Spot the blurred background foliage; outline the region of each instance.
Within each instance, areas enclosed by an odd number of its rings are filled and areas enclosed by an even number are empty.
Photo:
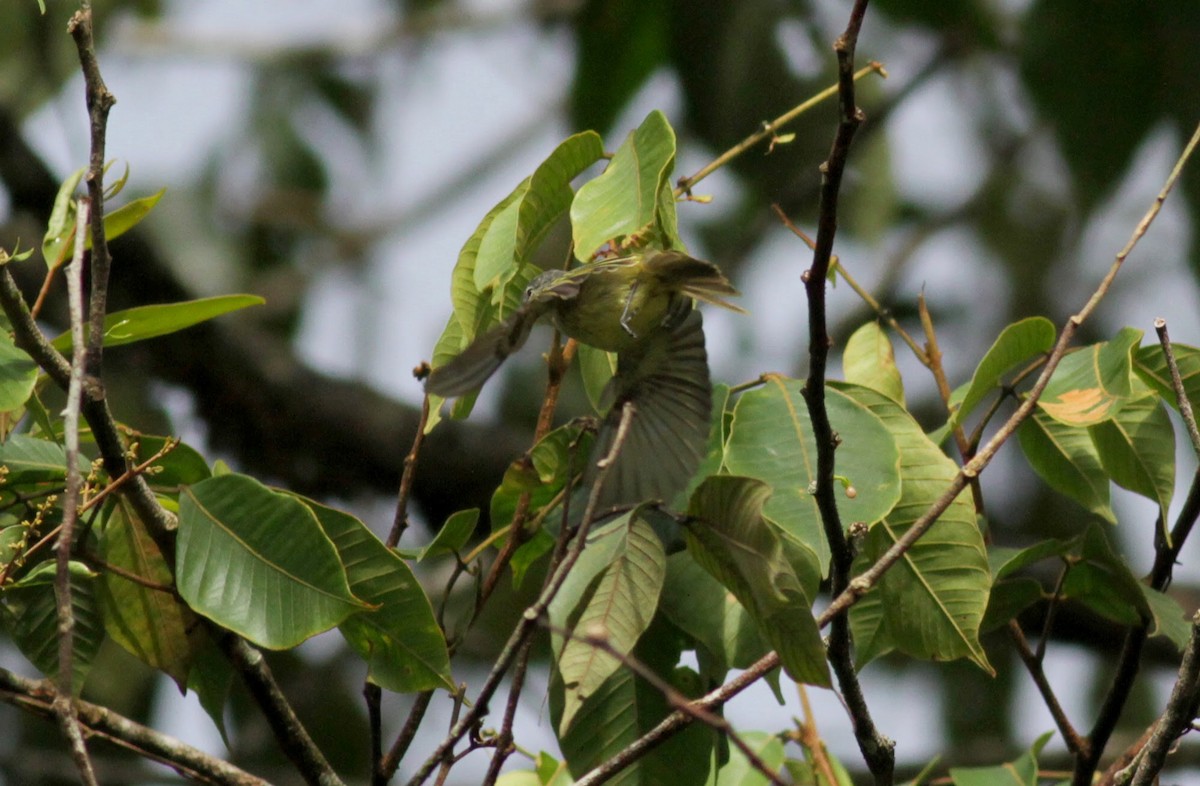
[[[832,40],[845,24],[845,4],[827,0],[344,0],[339,2],[111,0],[97,7],[101,66],[116,96],[109,156],[129,162],[138,193],[169,188],[153,219],[115,245],[113,308],[237,290],[263,294],[270,304],[254,313],[109,354],[117,415],[145,430],[172,430],[265,480],[364,507],[382,527],[415,425],[420,390],[408,371],[427,355],[446,315],[449,269],[476,221],[561,138],[578,129],[597,128],[611,150],[649,108],[662,107],[681,136],[679,174],[687,174],[833,80]],[[859,83],[867,120],[850,161],[838,250],[844,263],[910,328],[922,289],[933,309],[953,382],[962,382],[1000,327],[1018,317],[1041,313],[1059,322],[1078,307],[1150,201],[1200,114],[1200,5],[1193,0],[948,0],[938,3],[879,0],[871,5],[858,56],[883,62],[891,76]],[[718,377],[734,382],[770,369],[802,374],[806,350],[799,276],[807,254],[768,209],[778,203],[800,227],[813,227],[820,164],[833,138],[834,106],[826,103],[794,123],[795,141],[745,155],[696,191],[715,196],[712,206],[685,205],[680,217],[694,252],[718,262],[746,292],[751,319],[713,319],[711,348]],[[0,244],[39,238],[59,180],[86,159],[86,128],[79,68],[65,28],[73,3],[0,2]],[[1192,165],[1156,229],[1136,253],[1091,338],[1164,315],[1177,342],[1200,344],[1195,276],[1200,270],[1200,166]],[[509,460],[523,449],[537,379],[528,356],[522,371],[509,372],[488,420],[440,427],[426,449],[414,493],[428,522],[485,499]],[[954,763],[1001,760],[1049,726],[1020,675],[992,681],[967,667],[893,666],[942,680],[942,722],[901,759],[939,749]],[[1004,545],[1080,531],[1088,514],[1039,487],[1019,461],[1009,460],[984,477],[992,533]],[[322,738],[344,741],[342,765],[365,762],[354,671],[332,654],[276,659]],[[1071,710],[1086,727],[1120,634],[1076,609],[1056,623]],[[38,721],[0,755],[10,782],[52,782],[25,746],[56,737]],[[1115,533],[1139,572],[1146,568],[1153,514],[1130,502]],[[1171,652],[1153,649],[1159,683],[1128,713],[1113,752],[1142,730],[1170,672]],[[90,687],[138,717],[153,712],[153,681]],[[842,286],[833,292],[834,335],[841,341],[870,314]],[[940,423],[932,385],[906,357],[907,383],[928,428]],[[344,680],[313,680],[308,675],[314,659]],[[263,744],[236,752],[240,762],[274,754]],[[995,640],[992,663],[1009,663],[1005,641]],[[26,264],[27,286],[34,292],[42,271]],[[482,659],[494,645],[485,632],[475,644]],[[1173,590],[1195,594],[1186,577]]]

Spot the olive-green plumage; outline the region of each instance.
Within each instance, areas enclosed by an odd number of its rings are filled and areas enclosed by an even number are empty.
[[[569,271],[549,270],[531,280],[522,305],[505,322],[484,334],[449,362],[433,370],[425,385],[429,393],[445,397],[464,395],[480,387],[509,355],[524,344],[535,322],[544,315],[568,337],[618,355],[618,368],[603,397],[610,404],[598,435],[594,456],[603,456],[615,440],[623,403],[631,402],[635,410],[627,437],[601,496],[601,507],[625,505],[652,499],[668,501],[684,488],[700,462],[706,446],[711,412],[711,389],[700,314],[691,307],[694,298],[739,312],[743,311],[723,298],[739,294],[716,266],[675,251],[654,251],[633,256],[596,262]],[[596,473],[592,461],[584,483]]]

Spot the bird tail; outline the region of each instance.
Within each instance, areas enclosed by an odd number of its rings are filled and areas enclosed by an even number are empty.
[[[655,253],[646,259],[644,265],[647,270],[665,284],[694,299],[725,308],[738,313],[746,313],[744,309],[726,300],[724,296],[739,296],[740,292],[733,286],[715,264],[694,258],[677,251],[663,251]]]

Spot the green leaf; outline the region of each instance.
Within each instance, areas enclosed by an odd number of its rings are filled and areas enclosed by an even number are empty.
[[[1141,339],[1142,332],[1125,327],[1113,340],[1082,348],[1065,356],[1053,375],[1038,402],[1042,410],[1063,424],[1073,426],[1087,426],[1094,425],[1114,416],[1131,394],[1132,351]]]
[[[273,491],[246,475],[228,474],[214,477],[184,489],[181,493],[177,550],[177,584],[181,596],[197,612],[267,649],[286,649],[335,626],[367,605],[352,595],[346,573],[333,544],[324,533],[313,511],[294,497]]]
[[[905,400],[903,381],[895,361],[892,343],[884,330],[874,320],[856,330],[847,341],[843,355],[843,372],[846,381],[874,389],[903,405]]]
[[[1101,528],[1092,525],[1073,542],[1072,564],[1062,583],[1061,592],[1062,596],[1079,600],[1101,616],[1125,625],[1134,625],[1153,617],[1142,583],[1135,577],[1127,563],[1113,549]]]
[[[769,782],[766,778],[737,746],[731,746],[728,760],[717,772],[711,773],[705,786],[766,786]],[[768,769],[778,774],[784,765],[785,754],[782,740],[776,735],[758,731],[749,731],[741,734],[742,739]]]
[[[195,614],[176,598],[172,590],[173,576],[160,551],[140,520],[123,497],[118,497],[98,529],[98,550],[105,563],[120,569],[120,573],[105,569],[97,586],[97,598],[103,615],[104,627],[110,638],[146,664],[169,675],[182,690],[187,684],[193,646],[190,634],[202,632]],[[160,588],[155,589],[132,580],[128,576],[134,576]]]
[[[105,216],[103,221],[106,239],[110,241],[127,232],[139,223],[155,206],[165,193],[166,189],[164,188],[152,195],[134,200],[111,212]],[[91,232],[86,235],[85,248],[91,250]]]
[[[1017,432],[1018,442],[1031,467],[1053,489],[1076,501],[1086,509],[1113,525],[1117,522],[1110,504],[1110,478],[1103,467],[1091,434],[1086,427],[1065,425],[1036,409],[1033,414],[1022,423]]]
[[[725,453],[725,468],[729,473],[757,478],[769,484],[773,492],[765,512],[768,518],[780,525],[789,536],[814,550],[822,566],[827,565],[830,555],[815,498],[810,490],[816,479],[817,451],[802,392],[803,382],[770,375],[762,387],[742,394],[735,406]],[[844,523],[859,521],[873,524],[889,512],[900,497],[900,457],[895,439],[883,423],[869,408],[837,389],[827,389],[826,406],[833,426],[842,441],[836,453],[837,473],[848,478],[856,492],[853,499],[839,491],[838,508]]]
[[[1157,591],[1144,584],[1140,585],[1152,615],[1152,625],[1149,632],[1151,636],[1165,636],[1182,652],[1187,645],[1191,635],[1192,625],[1188,615],[1174,598],[1162,592]]]
[[[1178,410],[1178,404],[1170,374],[1162,349],[1158,344],[1142,346],[1135,352],[1133,369],[1139,378],[1155,390],[1162,399]],[[1172,349],[1180,375],[1186,397],[1195,411],[1200,411],[1200,349],[1190,346],[1172,342]]]
[[[1051,557],[1063,558],[1071,552],[1075,544],[1074,540],[1060,540],[1050,539],[1022,548],[1009,548],[993,546],[989,548],[989,564],[995,579],[1006,578],[1032,564]]]
[[[523,494],[530,493],[529,511],[531,515],[537,514],[554,501],[574,471],[579,472],[590,451],[593,435],[583,433],[578,425],[568,424],[551,431],[530,451],[531,467],[518,460],[509,466],[501,483],[493,494],[490,506],[490,515],[493,531],[510,524]]]
[[[584,704],[570,728],[558,741],[573,775],[578,777],[615,755],[658,724],[673,710],[659,688],[649,684],[630,669],[623,668],[615,671]],[[607,782],[621,786],[658,786],[671,783],[703,783],[707,777],[714,736],[704,724],[693,724]],[[667,625],[653,624],[644,634],[633,654],[636,659],[687,697],[697,697],[699,693],[689,672],[675,667],[679,659],[678,634]],[[563,687],[555,677],[551,682],[550,701],[551,721],[559,728],[563,701]]]
[[[948,660],[965,657],[991,673],[992,669],[979,641],[979,629],[988,601],[991,580],[986,551],[968,494],[960,494],[918,542],[881,579],[851,610],[850,617],[860,666],[891,649],[925,660]],[[870,528],[855,560],[854,573],[859,574],[877,560],[944,492],[957,473],[957,467],[925,435],[909,414],[892,400],[867,388],[836,385],[880,417],[900,449],[901,498],[884,520]]]
[[[789,559],[782,539],[764,515],[764,508],[771,493],[770,486],[756,479],[730,476],[712,476],[704,481],[692,496],[686,525],[688,551],[701,566],[733,593],[758,624],[760,633],[778,654],[785,669],[794,680],[829,687],[830,679],[824,646],[811,611],[811,589],[806,593],[805,585],[815,589],[817,568],[815,564],[808,566],[809,576],[798,574],[796,569],[805,570],[803,562]]]
[[[1113,418],[1093,426],[1089,430],[1102,466],[1112,480],[1122,487],[1148,498],[1159,505],[1165,527],[1174,489],[1175,461],[1175,442],[1173,426],[1157,395],[1147,395],[1125,404]]]
[[[54,202],[42,246],[42,253],[48,268],[52,270],[60,266],[70,255],[75,228],[76,212],[74,194],[84,174],[85,169],[79,169],[67,178],[61,185]]]
[[[1000,766],[968,768],[950,768],[949,775],[955,786],[1037,786],[1039,780],[1037,758],[1048,740],[1053,736],[1053,732],[1046,732],[1036,739],[1030,750],[1016,760]]]
[[[232,665],[208,635],[203,635],[192,654],[192,662],[188,677],[188,689],[195,693],[202,707],[215,724],[227,746],[229,742],[225,726],[225,705],[235,674]]]
[[[35,438],[19,434],[11,434],[0,446],[0,466],[7,468],[6,484],[10,486],[22,484],[63,481],[66,476],[66,452],[62,446],[46,439]],[[90,462],[81,454],[76,465],[85,476],[90,470]]]
[[[353,614],[341,623],[340,629],[350,645],[368,664],[368,680],[385,689],[397,692],[410,692],[440,688],[453,689],[446,643],[427,597],[407,564],[388,548],[358,518],[309,500],[304,500],[337,550],[338,555],[345,566],[351,592],[375,608]]]
[[[567,138],[559,145],[518,188],[519,196],[495,215],[481,238],[473,273],[475,286],[478,291],[501,289],[521,266],[530,263],[532,254],[545,236],[570,207],[574,196],[571,181],[603,156],[603,145],[599,135],[591,130]]]
[[[1005,327],[978,365],[960,404],[953,417],[953,423],[961,424],[988,395],[1001,384],[1004,375],[1016,366],[1028,362],[1052,349],[1056,336],[1055,325],[1043,317],[1031,317],[1014,323]]]
[[[182,442],[177,442],[173,448],[150,465],[150,471],[144,476],[152,488],[169,493],[177,492],[179,486],[195,484],[213,475],[204,457],[192,447]],[[147,460],[165,447],[168,438],[154,435],[136,434],[133,439],[138,445],[137,458],[139,462]]]
[[[477,507],[455,512],[446,521],[433,540],[418,553],[417,560],[422,561],[430,557],[459,551],[469,540],[478,522],[480,511]]]
[[[695,640],[699,646],[704,647],[717,672],[713,677],[722,681],[729,668],[746,668],[768,651],[754,621],[733,595],[686,552],[676,552],[667,558],[666,575],[659,603],[660,610],[668,620]]]
[[[22,407],[32,394],[38,373],[38,367],[29,355],[15,346],[11,337],[7,332],[0,332],[0,412],[9,412]]]
[[[651,527],[636,512],[598,530],[565,582],[559,595],[576,601],[571,604],[551,604],[550,617],[553,624],[570,631],[576,636],[601,635],[618,652],[624,655],[632,651],[643,632],[648,628],[656,610],[666,570],[665,555],[661,544]],[[622,663],[589,642],[573,637],[560,643],[556,650],[560,650],[557,666],[564,685],[564,705],[559,725],[559,736],[565,733],[586,701]],[[580,563],[597,559],[588,552],[604,556],[603,562],[594,570]],[[578,582],[577,576],[590,577],[585,586],[566,589],[565,584]],[[612,540],[598,548],[599,543]]]
[[[233,311],[265,303],[263,298],[253,295],[225,295],[176,303],[142,306],[112,313],[105,316],[104,347],[114,347],[173,333]],[[71,349],[71,337],[69,331],[57,337],[51,344],[65,354]]]
[[[639,127],[626,138],[603,173],[581,187],[575,197],[570,212],[576,256],[586,262],[606,243],[615,239],[629,237],[647,230],[674,226],[673,197],[670,191],[670,176],[675,164],[676,142],[674,132],[664,115],[655,109],[645,119]],[[664,216],[664,188],[669,193],[671,215]]]
[[[1007,624],[1026,609],[1046,596],[1040,584],[1032,578],[1021,577],[1013,579],[999,580],[992,587],[986,612],[981,627],[981,632],[989,632]]]
[[[7,588],[2,596],[5,623],[13,641],[21,651],[43,674],[55,679],[58,672],[58,633],[56,600],[53,582],[53,561],[42,563],[50,568],[46,578],[29,583],[20,582]],[[79,696],[104,637],[103,625],[95,596],[95,581],[86,570],[71,569],[70,573],[71,607],[74,624],[72,658],[72,693]]]

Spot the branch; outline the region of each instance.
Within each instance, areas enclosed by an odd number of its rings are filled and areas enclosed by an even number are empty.
[[[82,274],[86,232],[90,212],[88,199],[80,199],[77,208],[73,255],[67,270],[73,344],[73,354],[67,402],[64,414],[64,434],[67,478],[62,523],[59,528],[55,547],[56,559],[55,586],[58,646],[58,692],[52,704],[82,781],[90,786],[97,786],[97,780],[81,733],[72,699],[74,692],[73,652],[75,620],[73,612],[70,564],[81,495],[84,483],[78,464],[79,454],[79,418],[84,374],[85,350],[83,343],[83,307]]]
[[[1193,617],[1191,636],[1183,655],[1178,677],[1167,705],[1142,755],[1133,778],[1132,786],[1151,786],[1164,766],[1166,758],[1171,748],[1196,718],[1200,697],[1197,688],[1200,677],[1200,613]]]
[[[584,514],[567,553],[558,567],[547,579],[545,587],[536,602],[526,609],[488,676],[475,701],[464,717],[456,723],[450,733],[428,758],[408,783],[409,786],[421,786],[439,764],[451,756],[454,746],[487,712],[489,703],[504,675],[518,654],[526,639],[530,637],[564,582],[568,573],[580,556],[595,516],[600,494],[609,471],[625,442],[635,410],[633,403],[627,402],[623,405],[619,426],[611,448],[597,463],[598,472],[589,495]]]
[[[75,704],[79,721],[91,736],[98,737],[145,758],[162,763],[184,776],[207,783],[231,786],[268,786],[266,782],[216,757],[211,756],[174,738],[138,723],[102,706],[79,700]],[[47,718],[55,716],[52,705],[55,692],[46,681],[29,680],[0,668],[0,701]]]
[[[831,594],[842,594],[850,582],[853,557],[837,507],[834,477],[838,439],[831,425],[825,403],[826,370],[831,343],[826,320],[826,287],[837,229],[840,188],[853,139],[865,116],[856,104],[853,66],[856,43],[866,10],[868,0],[856,0],[846,30],[833,45],[838,59],[840,119],[828,160],[821,166],[822,178],[817,232],[811,267],[803,274],[809,314],[809,374],[803,392],[817,448],[816,499],[824,531],[831,550]],[[834,619],[828,645],[828,657],[848,706],[858,746],[877,784],[891,784],[894,770],[894,743],[879,732],[874,723],[861,688],[853,660],[853,644],[847,615]]]
[[[1026,399],[975,456],[961,468],[943,493],[877,561],[865,572],[851,581],[849,585],[817,618],[820,627],[825,627],[834,617],[843,613],[875,585],[886,571],[894,565],[928,529],[967,486],[969,477],[977,476],[990,462],[999,449],[1033,411],[1050,378],[1060,362],[1078,329],[1091,315],[1108,290],[1128,255],[1154,219],[1200,140],[1199,126],[1176,164],[1154,203],[1136,227],[1130,239],[1117,255],[1115,261],[1081,310],[1067,320],[1054,347]],[[578,780],[575,786],[594,786],[604,782],[688,725],[690,718],[676,711],[619,753]],[[780,664],[778,655],[772,651],[726,684],[695,701],[693,705],[708,709],[722,705]],[[1173,534],[1176,545],[1182,539],[1178,533],[1184,524],[1185,514],[1193,523],[1200,510],[1200,481],[1193,486]],[[1163,560],[1161,553],[1155,567]],[[1168,576],[1171,563],[1164,570]]]

